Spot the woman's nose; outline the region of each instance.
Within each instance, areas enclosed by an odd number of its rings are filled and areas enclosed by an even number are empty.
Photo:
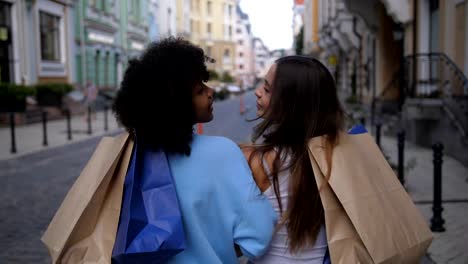
[[[258,99],[259,98],[261,97],[260,88],[257,88],[255,91],[255,95]]]
[[[214,93],[214,89],[213,89],[209,87],[207,87],[208,89],[208,95],[211,99],[213,97]]]

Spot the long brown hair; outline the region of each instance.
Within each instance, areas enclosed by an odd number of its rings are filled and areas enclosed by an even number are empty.
[[[272,93],[269,106],[263,117],[263,121],[255,127],[253,141],[263,137],[263,144],[256,147],[249,160],[251,164],[253,156],[260,155],[262,160],[266,153],[275,150],[277,155],[273,162],[271,173],[273,188],[277,198],[281,213],[289,234],[289,248],[291,252],[295,252],[309,245],[314,244],[321,226],[324,222],[324,212],[314,174],[309,157],[308,143],[311,138],[324,135],[329,146],[334,146],[337,141],[338,135],[344,126],[344,112],[338,98],[334,79],[325,66],[317,60],[310,57],[300,56],[287,56],[276,61],[277,66],[276,73],[272,86]],[[278,179],[278,173],[283,170],[290,170],[288,207],[285,212],[281,203]],[[290,162],[286,165],[286,156],[290,156]]]

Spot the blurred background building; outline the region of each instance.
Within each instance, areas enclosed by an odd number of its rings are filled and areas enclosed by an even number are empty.
[[[255,58],[254,54],[253,43],[254,37],[251,30],[251,26],[248,15],[241,10],[238,5],[236,9],[237,14],[236,29],[236,44],[237,48],[236,55],[236,76],[237,82],[241,88],[252,87],[254,86],[256,77],[255,74]]]
[[[27,84],[52,81],[72,82],[75,78],[74,56],[72,47],[74,40],[74,23],[73,6],[67,1],[49,1],[45,0],[31,1],[0,1],[0,81],[6,83],[22,83]]]
[[[35,89],[36,84],[60,84],[71,85],[75,90],[84,92],[87,84],[97,86],[100,94],[111,98],[115,93],[129,60],[138,56],[150,41],[156,41],[169,36],[183,37],[200,46],[207,55],[215,59],[215,63],[208,63],[208,67],[214,72],[221,81],[239,86],[245,89],[254,87],[256,80],[264,74],[270,54],[262,41],[253,35],[248,15],[240,9],[239,0],[92,0],[85,1],[72,0],[0,0],[0,83],[28,86],[28,89]],[[26,117],[40,114],[33,100],[28,100],[25,111],[16,115]],[[18,118],[26,123],[39,121],[38,118]],[[61,116],[60,111],[55,111],[52,118]]]
[[[468,1],[458,0],[362,0],[304,0],[304,30],[302,39],[303,47],[300,52],[318,57],[328,66],[335,76],[339,90],[349,102],[359,102],[368,107],[366,112],[371,123],[385,122],[395,129],[406,128],[409,139],[419,144],[428,146],[436,140],[442,140],[448,153],[468,163],[468,157],[465,150],[468,145],[468,51]],[[302,5],[301,1],[295,1],[295,10]],[[296,30],[296,39],[299,34]]]

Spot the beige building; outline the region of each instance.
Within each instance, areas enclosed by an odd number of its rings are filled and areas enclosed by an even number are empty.
[[[190,40],[204,49],[207,55],[215,59],[215,63],[208,66],[221,74],[226,71],[233,77],[235,73],[235,62],[236,46],[235,37],[236,11],[237,0],[191,0],[190,5]]]
[[[319,23],[318,25],[319,19],[319,0],[306,0],[302,3],[303,9],[303,15],[304,37],[304,48],[303,52],[306,54],[316,54],[319,52],[319,48],[318,44],[319,40]]]
[[[191,27],[190,29],[191,15],[191,4],[192,0],[176,0],[176,28],[177,36],[189,39],[190,35]]]

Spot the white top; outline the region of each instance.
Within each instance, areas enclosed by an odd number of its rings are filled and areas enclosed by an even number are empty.
[[[321,228],[314,245],[303,249],[299,252],[291,254],[288,248],[288,234],[286,226],[282,225],[274,236],[272,240],[269,248],[265,254],[261,257],[250,261],[252,263],[282,263],[280,264],[296,263],[322,264],[327,248],[327,241],[325,227],[323,224]],[[281,171],[278,175],[278,181],[279,185],[280,197],[283,207],[283,211],[287,210],[288,202],[289,179],[290,173],[289,171]],[[277,199],[272,185],[271,185],[264,193],[273,206],[280,219],[280,211]],[[270,174],[270,170],[265,160],[263,160],[263,165],[268,175]],[[288,163],[289,159],[288,157],[285,162]],[[269,182],[273,182],[271,178]]]

